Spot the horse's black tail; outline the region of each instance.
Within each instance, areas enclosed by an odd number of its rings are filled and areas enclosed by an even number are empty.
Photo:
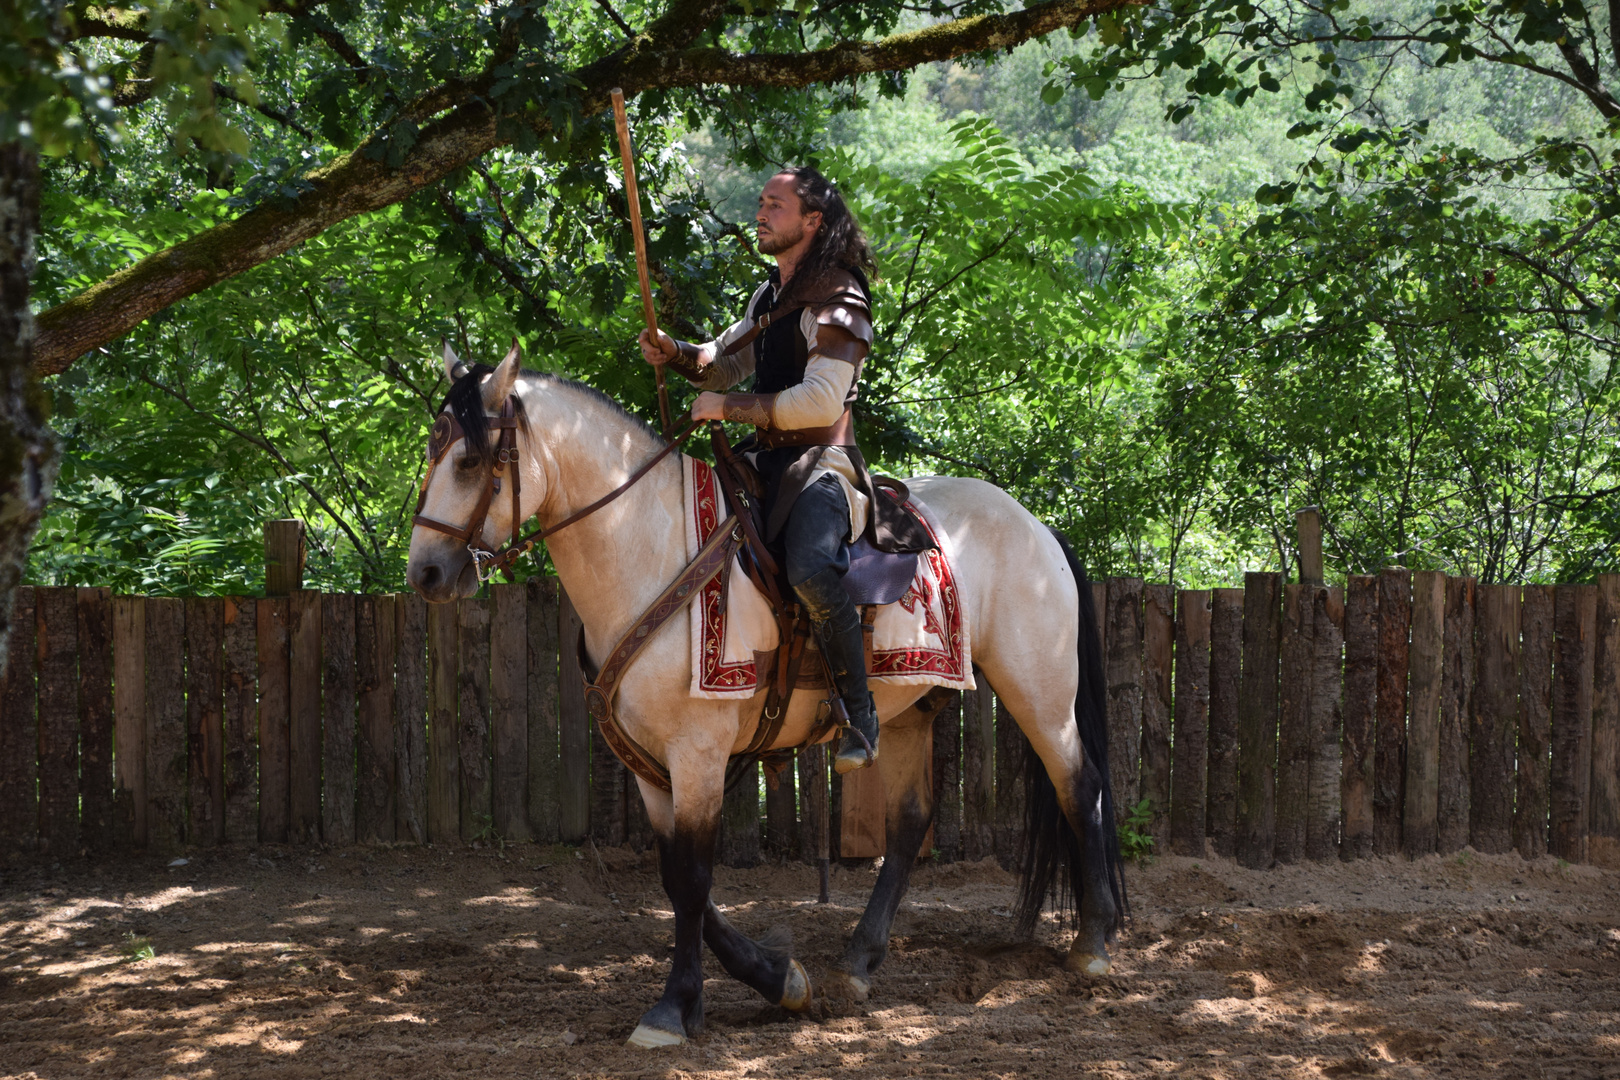
[[[1071,920],[1076,920],[1084,888],[1080,844],[1060,806],[1054,784],[1033,747],[1027,744],[1024,766],[1025,814],[1018,928],[1021,935],[1031,934],[1048,899]],[[1052,530],[1064,553],[1079,592],[1078,658],[1079,678],[1074,714],[1085,760],[1084,769],[1096,768],[1100,786],[1102,829],[1105,839],[1104,866],[1120,922],[1128,910],[1116,828],[1107,753],[1106,685],[1091,587],[1080,561],[1062,534]]]

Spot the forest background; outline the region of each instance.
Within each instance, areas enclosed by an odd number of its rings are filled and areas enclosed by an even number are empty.
[[[1013,48],[825,86],[649,92],[631,100],[661,321],[677,335],[703,339],[736,318],[764,267],[751,245],[752,199],[778,163],[812,161],[838,181],[878,248],[877,341],[857,412],[861,441],[880,472],[978,475],[1002,486],[1073,539],[1092,575],[1131,574],[1188,588],[1240,583],[1245,570],[1293,569],[1293,512],[1322,507],[1329,577],[1396,564],[1509,581],[1577,581],[1620,569],[1620,382],[1616,376],[1615,100],[1604,87],[1620,49],[1610,12],[1577,4],[1213,3],[1124,11]],[[437,343],[490,363],[519,337],[530,365],[594,384],[646,419],[656,417],[651,374],[632,343],[641,317],[609,125],[597,115],[550,144],[516,139],[393,206],[336,223],[280,256],[172,305],[45,379],[62,465],[25,580],[149,593],[252,593],[262,586],[262,522],[300,516],[311,525],[308,584],[327,589],[400,590],[428,422],[444,392]],[[292,205],[310,188],[306,170],[377,122],[386,83],[431,66],[453,36],[530,19],[559,52],[638,20],[639,9],[580,1],[498,9],[354,1],[266,24],[178,82],[207,90],[213,111],[138,90],[154,53],[115,36],[88,47],[118,91],[122,137],[89,123],[97,153],[44,158],[35,306],[46,311],[135,260],[254,206]],[[791,32],[856,36],[929,25],[974,7],[882,5],[883,19],[839,27],[835,3],[746,10]],[[317,36],[333,47],[325,64],[306,59]]]

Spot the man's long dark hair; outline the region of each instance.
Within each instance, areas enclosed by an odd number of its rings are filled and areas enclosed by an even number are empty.
[[[794,272],[794,287],[802,282],[806,287],[822,278],[827,271],[837,269],[854,272],[865,287],[868,278],[877,276],[877,269],[873,253],[862,229],[833,184],[814,167],[785,167],[779,174],[793,177],[803,213],[819,212],[822,216],[821,224],[807,253]]]

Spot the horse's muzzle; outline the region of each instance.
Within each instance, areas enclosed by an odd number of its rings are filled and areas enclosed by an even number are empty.
[[[478,584],[476,572],[470,557],[464,554],[458,559],[430,559],[412,560],[408,566],[406,576],[409,586],[430,603],[448,603],[476,593]]]

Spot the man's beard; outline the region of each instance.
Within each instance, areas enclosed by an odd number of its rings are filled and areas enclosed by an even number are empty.
[[[761,253],[767,255],[775,255],[788,250],[801,241],[804,236],[804,230],[801,224],[794,227],[791,234],[772,232],[758,237],[758,246]]]

